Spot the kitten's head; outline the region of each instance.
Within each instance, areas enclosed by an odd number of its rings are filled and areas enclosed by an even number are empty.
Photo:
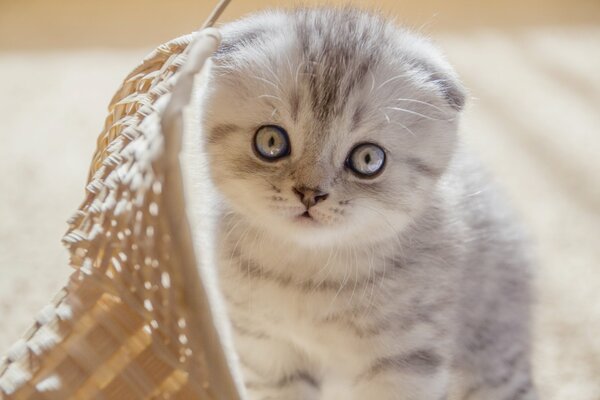
[[[328,245],[338,242],[351,243],[380,240],[396,234],[420,212],[452,156],[456,139],[457,116],[464,103],[464,93],[452,69],[429,42],[368,13],[347,9],[308,9],[262,13],[222,27],[223,45],[214,57],[207,94],[204,100],[204,120],[211,175],[233,210],[254,224],[284,238],[308,245]]]

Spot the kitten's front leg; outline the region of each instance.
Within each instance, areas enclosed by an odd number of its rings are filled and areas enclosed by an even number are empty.
[[[417,350],[409,353],[388,357],[383,357],[373,361],[356,377],[341,387],[324,387],[322,400],[336,400],[340,399],[357,400],[367,399],[378,400],[444,400],[448,399],[449,375],[449,368],[443,357],[433,350]]]
[[[318,399],[318,390],[308,382],[294,377],[286,377],[277,381],[273,380],[249,381],[246,384],[247,400],[314,400]]]
[[[354,400],[365,399],[365,398],[381,400],[448,400],[448,379],[449,371],[444,367],[440,367],[433,371],[420,371],[417,367],[414,372],[384,371],[378,372],[371,376],[365,377],[356,383],[353,395],[350,399]]]
[[[278,339],[270,337],[267,333],[252,331],[242,328],[235,324],[234,329],[235,346],[238,353],[247,394],[247,400],[317,400],[319,392],[318,384],[300,354],[288,344]]]
[[[242,369],[247,395],[247,400],[317,400],[319,395],[318,385],[312,376],[302,370],[298,370],[293,373],[274,373],[270,374],[260,370],[262,368],[251,365],[246,361],[242,361]],[[274,353],[268,357],[278,357]]]

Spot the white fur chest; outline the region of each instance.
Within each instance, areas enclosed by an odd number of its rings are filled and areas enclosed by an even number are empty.
[[[369,260],[356,257],[350,258],[336,255],[320,258],[307,256],[303,258],[274,257],[255,259],[256,254],[247,254],[240,256],[238,252],[252,248],[252,243],[238,244],[238,250],[222,248],[220,267],[220,281],[233,324],[244,330],[286,341],[299,349],[323,369],[339,371],[361,364],[356,362],[373,345],[373,341],[364,341],[356,331],[362,326],[369,326],[377,308],[377,275],[367,276],[360,272]],[[353,319],[353,327],[347,327],[343,320]],[[277,271],[283,266],[275,264],[285,262],[285,271]]]

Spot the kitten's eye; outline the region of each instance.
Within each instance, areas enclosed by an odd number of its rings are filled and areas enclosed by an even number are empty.
[[[284,157],[290,154],[290,145],[287,133],[283,128],[275,125],[265,125],[258,129],[254,137],[254,149],[259,156],[267,161],[274,161]]]
[[[385,162],[385,151],[377,145],[370,143],[362,143],[354,147],[349,154],[347,161],[347,166],[357,175],[364,178],[373,177],[383,169]]]

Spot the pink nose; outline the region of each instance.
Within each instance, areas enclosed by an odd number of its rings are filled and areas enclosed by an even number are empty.
[[[318,203],[327,199],[329,195],[321,190],[314,188],[309,188],[302,186],[300,187],[294,187],[293,190],[300,200],[307,208],[307,209],[317,204]]]

